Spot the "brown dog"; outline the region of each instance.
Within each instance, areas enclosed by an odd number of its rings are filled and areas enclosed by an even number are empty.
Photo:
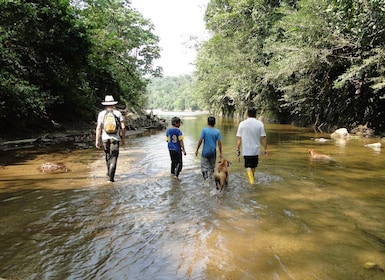
[[[327,161],[331,160],[331,157],[329,155],[316,153],[314,149],[309,149],[308,151],[310,155],[310,159],[313,160],[329,160]]]
[[[228,168],[230,165],[232,163],[225,159],[222,159],[216,167],[214,171],[214,179],[217,191],[218,190],[220,190],[220,193],[228,184]]]

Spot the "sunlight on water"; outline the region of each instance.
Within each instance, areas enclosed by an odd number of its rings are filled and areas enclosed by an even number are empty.
[[[187,156],[183,157],[183,168],[179,182],[170,176],[170,161],[163,130],[136,136],[130,136],[120,152],[115,183],[107,183],[103,152],[99,150],[63,151],[44,153],[32,151],[19,151],[14,165],[4,164],[10,159],[2,158],[0,191],[1,207],[0,277],[14,279],[384,279],[385,257],[385,215],[385,181],[383,149],[377,150],[365,147],[369,139],[352,139],[348,141],[331,141],[328,135],[319,135],[286,125],[266,124],[270,156],[261,158],[256,174],[256,185],[250,186],[247,182],[242,159],[239,161],[235,153],[237,120],[217,118],[217,126],[222,132],[224,157],[231,161],[229,187],[222,194],[215,190],[213,182],[205,183],[200,172],[200,157],[195,157],[194,153],[201,129],[205,125],[207,115],[195,115],[190,117],[182,116]],[[40,164],[53,159],[67,164],[71,172],[57,174],[43,174],[38,171]],[[308,149],[332,156],[332,161],[309,161]],[[379,267],[370,270],[363,268],[366,262],[375,262]],[[322,137],[330,141],[316,141]]]

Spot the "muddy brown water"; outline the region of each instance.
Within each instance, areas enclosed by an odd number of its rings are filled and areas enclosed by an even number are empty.
[[[183,116],[184,123],[181,127],[184,134],[187,152],[180,182],[170,177],[170,162],[163,131],[155,131],[128,137],[126,145],[121,149],[115,184],[107,183],[102,151],[94,149],[72,150],[55,147],[44,150],[21,150],[0,154],[0,277],[10,279],[385,279],[385,275],[381,268],[385,268],[385,150],[368,148],[364,144],[380,141],[377,139],[352,139],[348,141],[317,142],[316,139],[330,137],[287,125],[266,124],[270,156],[261,158],[257,172],[256,185],[250,186],[247,182],[242,164],[235,155],[237,120],[217,118],[217,127],[222,131],[224,156],[231,161],[229,188],[222,194],[215,193],[212,182],[204,184],[200,172],[200,159],[194,153],[201,129],[205,125],[207,115]],[[66,173],[42,175],[37,168],[46,161],[62,162],[71,170]],[[333,156],[333,162],[308,161],[308,148]],[[375,262],[380,268],[368,270],[363,265],[368,262]]]

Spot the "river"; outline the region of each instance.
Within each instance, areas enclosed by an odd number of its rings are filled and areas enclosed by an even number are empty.
[[[0,156],[0,277],[8,279],[282,279],[385,279],[385,194],[384,149],[370,149],[364,145],[379,139],[352,139],[348,141],[316,141],[321,138],[331,138],[325,134],[317,134],[288,125],[266,124],[269,155],[261,158],[256,174],[256,185],[248,185],[242,162],[236,156],[236,131],[239,120],[217,118],[217,127],[222,132],[224,157],[231,161],[229,187],[222,193],[215,192],[212,182],[204,184],[200,170],[200,158],[194,155],[201,129],[206,125],[207,114],[183,116],[182,130],[187,151],[179,182],[170,176],[170,161],[164,136],[165,131],[150,131],[143,134],[130,136],[120,152],[115,183],[107,183],[102,151],[95,149],[76,150],[54,147],[41,150],[21,150],[4,153]],[[67,173],[43,174],[38,171],[39,166],[46,161],[62,162],[71,170]],[[309,148],[332,156],[332,162],[309,161]],[[376,263],[378,267],[366,270],[365,263]]]

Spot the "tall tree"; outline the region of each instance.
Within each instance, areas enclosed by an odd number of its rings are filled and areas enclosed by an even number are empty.
[[[330,129],[340,126],[351,127],[366,123],[377,130],[384,131],[385,127],[384,109],[384,54],[385,10],[382,0],[245,0],[238,1],[227,0],[211,0],[206,12],[206,26],[212,33],[211,39],[203,44],[198,54],[196,73],[199,91],[214,108],[219,108],[225,114],[229,114],[224,108],[230,104],[230,109],[242,114],[247,106],[256,106],[261,113],[282,122],[294,122],[300,125],[315,125],[322,129]]]
[[[37,130],[39,125],[45,126],[51,124],[51,120],[66,122],[84,120],[94,120],[96,110],[105,94],[112,94],[130,104],[144,105],[146,101],[145,89],[149,76],[159,76],[162,69],[153,67],[153,60],[159,57],[158,37],[153,34],[153,24],[131,8],[128,1],[118,0],[73,1],[65,0],[51,0],[13,1],[0,1],[0,130],[20,126]]]
[[[2,1],[0,5],[0,34],[1,38],[0,53],[0,79],[1,93],[0,106],[2,127],[18,123],[26,128],[31,124],[43,120],[50,120],[53,109],[67,102],[72,103],[81,99],[86,102],[83,97],[83,92],[87,93],[87,83],[84,78],[83,69],[86,64],[90,43],[84,24],[77,18],[76,14],[67,1]],[[87,112],[87,107],[78,106]]]
[[[91,27],[90,32],[92,35],[94,45],[90,59],[91,66],[95,69],[94,75],[96,94],[98,98],[102,98],[106,92],[114,93],[117,98],[121,98],[125,100],[136,100],[136,103],[141,104],[145,102],[145,90],[148,80],[144,77],[151,76],[161,76],[161,68],[153,68],[153,61],[160,57],[160,50],[158,46],[159,38],[153,33],[154,27],[152,23],[136,11],[130,8],[130,2],[122,0],[88,0],[83,2],[83,13],[88,24]]]
[[[266,59],[264,51],[264,40],[269,34],[271,26],[278,17],[274,12],[280,1],[267,1],[244,0],[240,1],[210,1],[206,13],[207,28],[213,32],[212,38],[202,46],[198,55],[197,66],[198,86],[203,95],[208,95],[207,99],[214,108],[218,108],[225,115],[233,115],[235,111],[242,114],[247,106],[256,106],[262,111],[266,111],[268,104],[265,97],[272,100],[269,87],[265,88],[260,86],[263,81],[265,63]],[[212,83],[213,79],[218,83]]]
[[[372,13],[369,6],[364,7],[360,6],[361,1],[345,1],[324,1],[302,0],[297,3],[296,9],[280,8],[285,16],[277,23],[277,27],[283,31],[283,36],[281,40],[273,39],[269,45],[272,55],[269,68],[271,74],[266,78],[284,93],[281,100],[281,106],[289,110],[292,120],[302,125],[315,124],[328,130],[340,126],[347,126],[351,127],[367,123],[378,131],[384,127],[380,117],[383,105],[381,98],[383,94],[381,82],[372,88],[373,77],[384,76],[380,66],[383,62],[383,52],[379,51],[382,47],[383,31],[385,27],[384,22],[377,18],[370,21],[368,14]],[[366,25],[373,25],[373,20],[377,26],[383,26],[382,31],[370,32],[372,28],[367,28]],[[381,10],[376,7],[376,15]]]

